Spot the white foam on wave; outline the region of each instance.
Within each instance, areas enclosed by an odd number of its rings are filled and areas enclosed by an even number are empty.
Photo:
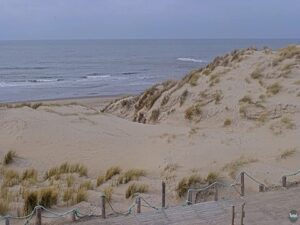
[[[187,58],[177,58],[177,60],[181,61],[190,62],[203,63],[207,61],[201,59]]]
[[[99,79],[108,78],[112,76],[108,74],[107,74],[105,75],[87,75],[86,78],[89,79]]]

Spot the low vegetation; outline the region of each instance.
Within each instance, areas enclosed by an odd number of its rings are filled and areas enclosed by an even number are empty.
[[[251,74],[251,78],[254,79],[259,79],[263,76],[260,69],[255,69]]]
[[[185,195],[189,188],[191,188],[196,185],[203,184],[204,182],[204,181],[200,176],[196,174],[192,174],[191,176],[185,177],[182,178],[177,185],[176,190],[176,194],[177,192],[178,197],[183,197]]]
[[[80,184],[79,188],[81,189],[92,190],[93,190],[93,185],[91,181],[89,180],[86,181]]]
[[[97,187],[103,184],[104,182],[105,184],[106,179],[105,181],[105,176],[101,175],[97,177],[96,185]]]
[[[195,104],[197,105],[193,105],[186,109],[185,114],[185,119],[190,120],[192,120],[202,115],[200,114],[202,113],[200,104]]]
[[[148,186],[148,185],[140,183],[133,183],[129,185],[126,191],[125,195],[126,199],[127,199],[134,196],[134,194],[139,193],[144,193],[148,192],[149,187]]]
[[[279,92],[282,88],[282,86],[277,82],[267,87],[267,93],[270,94],[275,95],[279,93]]]
[[[230,126],[232,123],[231,119],[229,119],[227,118],[224,122],[224,126]]]
[[[10,208],[9,206],[9,202],[8,204],[7,200],[3,199],[0,199],[0,214],[1,216],[5,216],[8,212]]]
[[[243,156],[241,156],[241,157],[227,164],[223,167],[223,169],[229,172],[230,177],[235,178],[236,174],[242,167],[247,165],[258,161],[257,159],[253,158],[247,158]]]
[[[121,173],[121,168],[117,166],[114,166],[110,168],[106,171],[105,177],[105,181],[107,181],[111,179],[112,177]]]
[[[58,190],[56,188],[48,187],[50,188],[45,188],[40,190],[39,193],[39,204],[45,207],[50,207],[57,204],[58,198]]]
[[[179,101],[180,106],[182,106],[185,102],[189,94],[189,93],[186,89],[181,95]]]
[[[285,125],[285,128],[290,129],[294,129],[296,126],[292,119],[288,117],[282,117],[281,119],[281,123]]]
[[[103,191],[103,193],[108,201],[111,201],[113,192],[114,191],[112,186],[110,186],[106,187]]]
[[[244,97],[239,100],[239,102],[244,103],[252,104],[253,103],[252,99],[249,95],[245,95]]]
[[[33,182],[37,181],[38,175],[38,173],[36,169],[30,168],[32,169],[26,169],[22,174],[21,178],[23,181],[28,180],[33,181]]]
[[[218,181],[220,178],[220,177],[219,173],[215,172],[210,172],[207,176],[205,180],[208,184],[211,184]]]
[[[160,110],[159,109],[155,109],[153,110],[152,110],[150,118],[150,121],[157,122],[159,118],[160,112]]]
[[[297,152],[296,148],[291,148],[293,149],[287,149],[281,153],[278,159],[286,159],[290,157],[291,157],[297,153]]]
[[[15,151],[14,151],[11,150],[7,152],[4,157],[3,162],[4,165],[7,165],[12,163],[14,159],[17,155]]]
[[[143,170],[139,169],[132,169],[125,172],[125,173],[120,175],[118,179],[118,183],[120,184],[124,184],[128,183],[133,180],[138,180],[139,178],[139,177],[147,175],[145,174],[147,173]]]
[[[83,165],[78,163],[76,164],[72,164],[65,162],[67,163],[60,164],[62,165],[58,167],[54,167],[50,169],[45,173],[44,178],[47,179],[48,179],[55,176],[55,177],[59,177],[62,174],[74,173],[78,173],[81,176],[87,176],[87,168]]]

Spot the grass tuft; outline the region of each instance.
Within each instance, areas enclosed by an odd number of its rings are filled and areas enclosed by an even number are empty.
[[[32,212],[36,205],[38,205],[38,192],[36,191],[32,192],[26,192],[24,198],[24,214],[28,214]]]
[[[224,122],[224,126],[230,126],[232,123],[231,119],[227,118]]]
[[[190,188],[195,185],[203,183],[203,179],[198,175],[196,174],[190,175],[192,176],[182,178],[177,185],[176,190],[178,197],[183,197],[185,195],[189,188]]]
[[[210,172],[207,176],[205,181],[209,184],[211,184],[218,181],[220,178],[219,174],[215,172]]]
[[[22,174],[21,178],[23,181],[26,180],[37,181],[38,173],[36,169],[30,168],[32,169],[26,169]]]
[[[108,201],[111,201],[113,192],[113,187],[111,186],[106,187],[103,191],[103,193]]]
[[[62,174],[73,173],[77,173],[81,176],[87,176],[87,168],[83,165],[78,163],[76,164],[72,164],[65,162],[67,163],[60,164],[62,165],[58,167],[54,167],[50,169],[45,173],[44,178],[47,179],[48,179],[54,176],[57,177],[58,177]]]
[[[1,216],[5,216],[9,210],[10,209],[9,204],[9,202],[8,201],[4,199],[0,199],[0,214]]]
[[[152,110],[150,118],[150,121],[157,122],[159,118],[160,112],[160,110],[159,109],[155,109],[153,110]]]
[[[125,173],[120,176],[119,175],[118,182],[120,184],[125,184],[133,180],[138,180],[139,178],[139,177],[147,175],[145,174],[147,173],[143,170],[139,169],[132,169],[125,172]]]
[[[131,184],[130,184],[126,191],[125,195],[126,199],[127,199],[134,196],[134,194],[139,193],[144,193],[148,192],[149,187],[147,186],[149,185],[137,183],[133,183]]]
[[[286,159],[290,157],[291,157],[297,153],[297,152],[296,148],[291,148],[293,149],[287,149],[280,154],[279,159]]]
[[[50,187],[42,189],[39,192],[39,204],[45,207],[50,207],[57,204],[58,198],[58,190],[54,188]]]
[[[201,114],[202,113],[200,104],[195,104],[197,105],[193,105],[186,109],[185,112],[185,119],[189,120],[193,120],[195,117],[199,117]]]
[[[105,181],[107,181],[111,179],[112,177],[121,173],[121,171],[120,167],[116,166],[114,166],[110,168],[106,171],[105,177]]]
[[[282,88],[282,86],[277,82],[267,87],[267,93],[274,95],[278,94],[279,92]]]
[[[4,165],[7,165],[13,162],[14,159],[17,155],[15,151],[14,151],[11,150],[7,152],[4,157],[3,162]]]
[[[89,179],[88,181],[84,181],[86,182],[81,183],[79,189],[93,190],[93,186],[91,181]]]
[[[227,164],[223,167],[223,169],[229,172],[230,177],[235,178],[236,174],[242,167],[251,163],[257,162],[258,160],[254,158],[246,158],[243,156],[241,156],[241,157]]]

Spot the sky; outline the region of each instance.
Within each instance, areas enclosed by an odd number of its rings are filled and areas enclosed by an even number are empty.
[[[214,38],[300,38],[300,0],[0,0],[0,40],[20,40],[85,39],[134,39],[171,38],[178,39],[185,38],[189,39]]]

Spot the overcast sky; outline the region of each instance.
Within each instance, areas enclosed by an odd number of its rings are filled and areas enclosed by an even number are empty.
[[[91,39],[124,38],[300,38],[300,0],[0,0],[0,39],[4,40],[17,39]]]

